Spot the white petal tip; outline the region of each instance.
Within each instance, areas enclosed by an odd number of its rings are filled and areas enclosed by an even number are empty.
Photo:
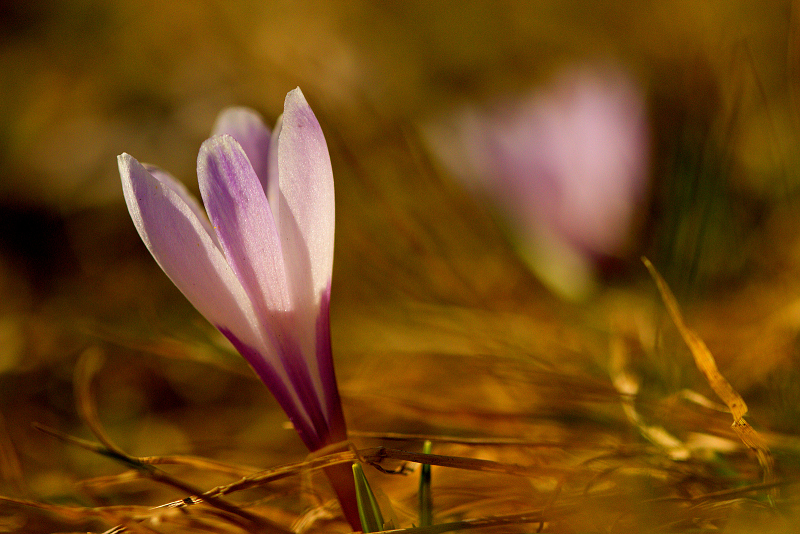
[[[285,100],[284,107],[285,111],[292,107],[308,107],[307,101],[299,86],[287,93]]]
[[[240,145],[230,134],[217,134],[219,135],[214,135],[202,143],[201,147],[199,152],[201,156],[220,149],[227,150],[235,149],[242,150]]]

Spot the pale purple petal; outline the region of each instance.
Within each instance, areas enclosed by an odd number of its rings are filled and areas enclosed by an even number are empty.
[[[332,171],[326,143],[319,124],[300,90],[296,89],[287,95],[282,119],[276,129],[279,137],[273,139],[273,149],[277,150],[277,168],[280,184],[278,221],[283,253],[288,266],[292,267],[287,274],[295,316],[295,327],[302,354],[309,371],[316,397],[322,401],[327,420],[334,416],[339,406],[331,404],[329,394],[334,377],[323,374],[317,355],[319,351],[330,350],[318,346],[317,331],[319,316],[327,311],[320,308],[320,300],[330,284],[333,254],[334,222],[334,195]]]
[[[271,135],[269,128],[265,125],[259,113],[251,109],[244,107],[232,107],[224,110],[219,115],[213,128],[212,135],[218,135],[227,134],[234,138],[241,145],[262,185],[263,190],[267,193],[270,188],[268,166]],[[277,183],[273,186],[277,190]]]
[[[144,168],[155,178],[166,185],[185,202],[188,208],[194,212],[200,223],[205,229],[218,248],[219,244],[216,234],[211,226],[205,211],[194,196],[188,191],[184,184],[176,179],[169,173],[158,167],[147,164],[143,164]]]
[[[227,135],[213,137],[202,144],[198,158],[198,175],[201,194],[212,224],[217,233],[223,251],[233,271],[241,282],[254,304],[256,311],[264,320],[268,320],[272,311],[287,311],[290,307],[283,257],[276,227],[263,189],[243,149],[235,139]]]
[[[313,366],[309,366],[304,354],[313,354],[314,334],[308,331],[310,322],[303,310],[297,310],[292,304],[292,309],[286,313],[279,312],[280,308],[267,307],[270,313],[265,314],[264,321],[274,335],[275,342],[279,345],[278,355],[282,363],[282,367],[291,382],[294,394],[303,400],[303,406],[293,408],[294,412],[287,409],[289,414],[302,410],[311,421],[311,425],[320,436],[324,436],[328,433],[326,412],[319,392],[322,388],[317,371]],[[260,162],[270,164],[259,177],[263,187],[265,181],[272,190],[272,199],[277,207],[279,194],[278,182],[277,147],[277,134],[281,129],[279,119],[274,143],[268,143],[271,158],[265,158],[260,151],[264,146],[262,134],[266,131],[258,117],[253,113],[239,107],[224,114],[220,126],[228,127],[236,141],[243,139],[251,144],[251,151],[246,144],[241,146],[248,158],[255,152]],[[270,383],[265,377],[266,371],[255,364],[254,366],[266,383]],[[260,194],[251,191],[240,198],[260,198]],[[285,270],[299,270],[296,266],[288,263]],[[306,280],[304,290],[310,294],[310,283]],[[220,232],[225,232],[224,228],[229,225],[220,223]],[[299,268],[305,272],[310,272],[310,268]],[[253,140],[258,140],[257,146],[253,147]],[[252,213],[246,216],[250,218],[257,213]],[[303,432],[310,436],[310,429]],[[264,173],[269,178],[264,180]],[[318,440],[316,447],[321,446]]]
[[[229,266],[222,252],[215,243],[197,211],[198,207],[187,202],[185,189],[166,173],[160,172],[154,177],[135,158],[123,153],[118,160],[124,195],[132,219],[143,241],[159,265],[194,306],[214,325],[232,331],[246,344],[266,350],[252,305],[242,286]]]
[[[326,142],[320,126],[299,88],[289,92],[286,98],[278,148],[278,163],[281,199],[279,225],[283,249],[287,264],[293,267],[290,273],[294,299],[296,303],[310,299],[316,303],[330,281],[332,268],[335,218],[333,176]]]
[[[290,299],[285,275],[287,271],[311,272],[308,267],[287,263],[285,269],[279,240],[266,197],[242,149],[232,137],[223,135],[212,138],[202,145],[198,162],[198,173],[201,191],[211,220],[230,265],[254,302],[261,302],[257,309],[269,337],[276,346],[281,368],[292,385],[292,394],[302,399],[302,407],[312,426],[321,436],[328,433],[326,420],[327,408],[322,406],[323,388],[314,357],[314,336],[307,306],[298,307]],[[305,290],[311,293],[307,283]]]

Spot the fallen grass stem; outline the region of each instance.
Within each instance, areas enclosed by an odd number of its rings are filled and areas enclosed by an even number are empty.
[[[200,495],[203,491],[173,477],[151,464],[145,463],[118,450],[111,450],[100,444],[68,435],[56,430],[37,423],[32,423],[35,428],[56,438],[120,462],[137,470],[152,480],[193,496]],[[249,532],[281,532],[288,533],[290,532],[269,521],[245,510],[214,495],[204,495],[202,500],[208,504],[231,515],[231,520]]]

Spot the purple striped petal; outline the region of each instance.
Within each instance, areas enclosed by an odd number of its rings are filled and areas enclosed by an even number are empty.
[[[328,436],[330,435],[329,418],[323,399],[323,391],[320,381],[320,376],[313,357],[313,352],[305,352],[307,344],[304,336],[305,328],[299,328],[302,323],[298,322],[296,314],[292,313],[282,318],[290,327],[283,330],[279,338],[280,346],[279,354],[283,363],[283,368],[288,376],[293,389],[302,401],[302,405],[310,420],[315,434],[322,446],[329,444]]]
[[[191,198],[182,185],[164,172],[149,173],[135,158],[123,153],[118,160],[124,195],[132,219],[143,241],[159,265],[192,304],[215,326],[234,332],[246,344],[266,350],[260,327],[249,298],[209,232],[209,226],[195,201],[186,202]]]
[[[213,128],[212,135],[220,135],[227,134],[234,138],[242,147],[255,172],[262,184],[262,188],[266,192],[270,190],[268,168],[271,134],[269,129],[264,123],[260,114],[250,108],[242,107],[232,107],[224,110],[219,115]],[[277,190],[278,185],[276,182],[273,187]]]
[[[309,414],[309,401],[313,402],[313,398],[304,397],[292,379],[287,379],[285,369],[280,365],[272,364],[265,359],[259,351],[243,342],[231,332],[221,329],[220,331],[229,339],[239,353],[245,358],[262,381],[268,388],[289,418],[304,444],[312,451],[317,450],[328,444],[326,432],[327,424],[319,425],[319,415],[312,418]]]
[[[330,306],[330,283],[322,294],[316,324],[316,349],[315,353],[318,373],[322,380],[323,398],[329,427],[331,435],[329,437],[331,443],[346,440],[346,428],[335,374],[331,347],[329,310]]]
[[[198,175],[201,194],[212,224],[217,233],[221,247],[233,271],[252,300],[259,316],[266,320],[276,311],[288,311],[291,304],[289,298],[283,257],[276,227],[263,189],[243,149],[235,139],[227,135],[213,137],[202,144],[198,158]]]

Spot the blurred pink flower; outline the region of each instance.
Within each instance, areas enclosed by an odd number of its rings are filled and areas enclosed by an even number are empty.
[[[197,171],[205,212],[180,182],[158,168],[143,165],[126,153],[117,158],[125,199],[137,230],[156,261],[191,303],[231,341],[274,395],[311,452],[348,439],[333,366],[330,338],[329,305],[334,236],[334,185],[329,154],[321,127],[299,88],[287,94],[283,116],[271,133],[257,113],[244,108],[232,108],[220,114],[213,136],[201,145]],[[353,475],[349,465],[337,465],[326,469],[352,528],[360,530]]]
[[[634,217],[643,202],[648,186],[649,136],[644,99],[637,86],[618,70],[586,70],[565,73],[550,87],[486,111],[471,108],[428,129],[428,138],[434,150],[452,172],[489,197],[507,219],[518,247],[535,272],[547,285],[564,296],[578,298],[587,295],[594,283],[595,260],[621,255],[626,250]]]

